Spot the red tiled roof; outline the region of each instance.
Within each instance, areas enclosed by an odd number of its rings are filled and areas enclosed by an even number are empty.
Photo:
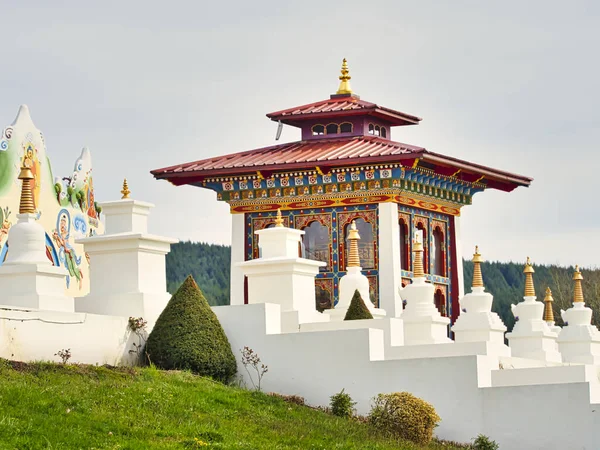
[[[489,187],[510,191],[519,186],[528,186],[532,179],[430,152],[423,148],[395,142],[372,136],[355,136],[336,139],[319,139],[282,144],[158,169],[151,171],[156,179],[167,179],[176,185],[193,184],[211,177],[246,175],[258,171],[266,175],[270,172],[314,169],[318,165],[321,169],[364,164],[395,163],[403,161],[405,165],[411,165],[418,158],[421,164],[443,175],[453,175],[460,169],[463,180],[471,182],[484,176]]]
[[[301,121],[309,119],[313,119],[327,117],[335,117],[341,115],[348,116],[353,115],[364,114],[379,117],[389,122],[393,126],[418,124],[421,118],[380,106],[376,104],[359,99],[357,96],[346,95],[344,96],[333,96],[329,99],[283,110],[267,114],[267,117],[274,121],[280,121],[287,124],[295,126]]]

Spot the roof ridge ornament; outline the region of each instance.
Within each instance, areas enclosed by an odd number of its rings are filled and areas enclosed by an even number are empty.
[[[340,84],[338,89],[335,95],[349,95],[353,94],[350,83],[351,76],[349,75],[349,71],[346,58],[344,58],[342,64],[341,71],[341,75],[339,76]]]

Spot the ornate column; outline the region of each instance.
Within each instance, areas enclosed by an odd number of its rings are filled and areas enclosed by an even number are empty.
[[[592,310],[585,305],[582,287],[581,283],[583,278],[578,266],[576,266],[573,278],[574,282],[574,295],[572,307],[565,311],[561,310],[561,316],[565,324],[560,333],[558,339],[559,348],[563,356],[564,362],[591,364],[600,364],[600,333],[596,327],[591,324]]]
[[[244,304],[244,282],[245,276],[239,264],[245,262],[245,214],[231,214],[232,223],[231,238],[231,261],[230,265],[231,269],[230,276],[230,305],[240,305]]]
[[[528,257],[524,272],[526,277],[525,284],[524,301],[515,305],[511,305],[511,310],[517,321],[514,326],[512,332],[506,334],[512,352],[512,356],[554,362],[561,362],[561,357],[556,342],[557,334],[551,331],[547,324],[542,318],[544,306],[541,302],[536,301],[533,277],[534,270]]]

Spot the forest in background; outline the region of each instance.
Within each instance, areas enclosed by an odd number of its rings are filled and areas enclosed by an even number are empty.
[[[166,258],[167,288],[170,293],[174,293],[179,286],[189,274],[193,276],[211,305],[224,305],[229,303],[230,251],[230,246],[191,242],[187,241],[172,245],[172,249]],[[482,266],[482,273],[486,290],[494,295],[493,310],[497,312],[510,330],[514,324],[514,319],[509,306],[522,300],[524,289],[523,263],[507,262],[484,262]],[[554,300],[554,312],[557,325],[562,325],[559,309],[567,309],[572,301],[573,287],[572,277],[575,267],[563,267],[552,265],[535,265],[534,283],[538,300],[544,300],[546,288],[550,286]],[[583,269],[583,288],[586,304],[594,310],[593,321],[594,325],[600,325],[600,270],[587,270]],[[471,261],[464,261],[464,275],[466,291],[470,293],[473,271],[473,265]]]

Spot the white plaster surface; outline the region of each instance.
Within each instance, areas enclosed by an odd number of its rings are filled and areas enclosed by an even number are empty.
[[[378,230],[379,242],[386,245],[379,245],[379,307],[385,311],[389,317],[399,317],[402,313],[402,301],[399,295],[401,284],[400,244],[399,229],[398,205],[392,202],[378,203],[378,215],[379,225]]]
[[[591,325],[592,310],[585,306],[584,302],[575,302],[572,307],[565,311],[560,310],[564,323],[569,324],[563,327],[558,337],[559,348],[565,362],[569,362],[591,364],[600,364],[600,332],[595,326]]]
[[[489,353],[489,343],[438,344],[395,348],[415,349],[415,353],[409,357],[389,359],[385,351],[385,330],[369,328],[278,334],[281,329],[280,305],[257,304],[240,306],[226,306],[213,308],[223,326],[238,360],[241,376],[246,376],[239,361],[239,349],[248,346],[255,350],[270,370],[263,380],[264,390],[304,396],[310,405],[328,405],[330,395],[345,389],[357,403],[358,413],[368,413],[373,396],[383,392],[409,391],[433,404],[442,420],[435,432],[439,438],[467,442],[481,433],[491,436],[504,450],[539,449],[594,449],[600,437],[600,405],[590,402],[598,398],[597,382],[593,380],[593,369],[561,368],[546,373],[542,367],[539,373],[524,371],[525,376],[497,374],[500,386],[494,386],[493,380],[496,373],[509,371],[499,369],[499,360],[528,362],[518,358],[500,358],[494,355],[442,356],[449,349]],[[301,329],[325,327],[337,328],[338,324],[312,326],[306,323]],[[536,376],[551,383],[531,384]],[[556,426],[551,424],[574,424],[574,427]],[[530,360],[532,365],[549,364]],[[439,356],[431,356],[433,351],[439,352]]]
[[[230,305],[240,305],[244,304],[244,274],[239,264],[245,261],[245,214],[231,214],[232,225],[231,246],[230,298]]]

